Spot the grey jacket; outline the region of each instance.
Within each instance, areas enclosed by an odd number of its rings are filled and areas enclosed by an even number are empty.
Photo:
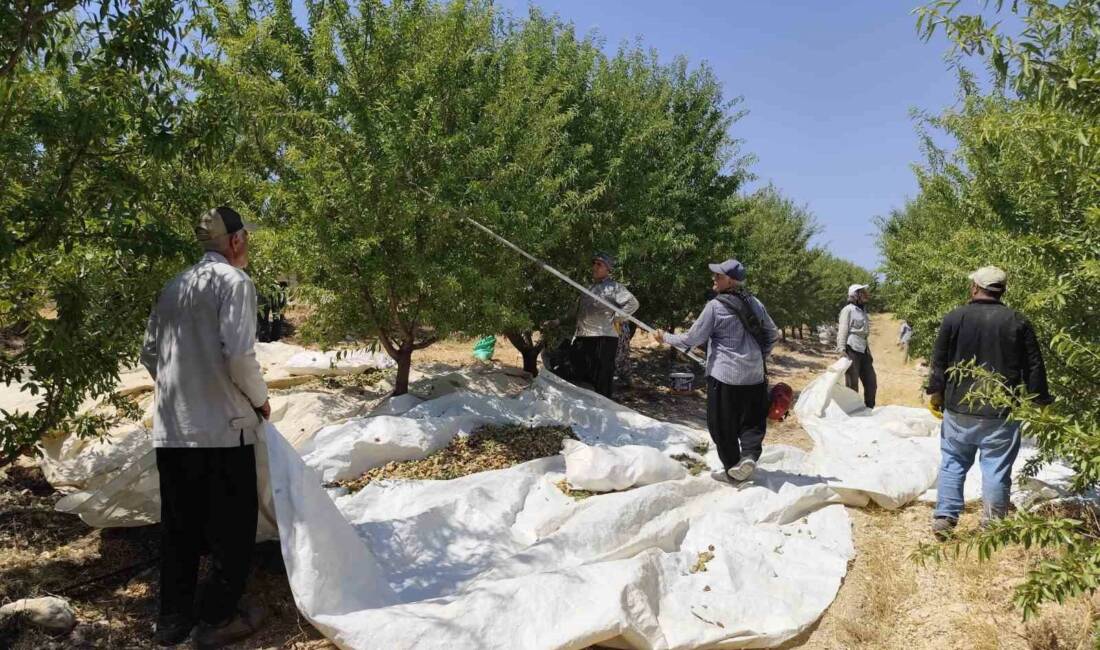
[[[615,313],[586,294],[579,299],[575,335],[579,337],[618,337],[619,335],[614,326]],[[637,299],[621,284],[608,278],[589,287],[590,291],[629,314],[636,312],[639,307]]]
[[[154,378],[156,387],[153,438],[155,447],[228,447],[254,443],[260,420],[255,410],[267,400],[267,389],[254,350],[256,335],[256,291],[250,278],[217,253],[207,252],[199,262],[174,278],[164,287],[150,316],[140,360]]]
[[[665,337],[666,344],[680,348],[694,348],[708,342],[708,353],[706,359],[706,374],[723,383],[731,385],[756,385],[765,381],[764,360],[771,352],[779,336],[778,329],[763,304],[753,296],[747,302],[760,321],[766,334],[766,339],[763,349],[742,324],[740,318],[718,299],[710,300],[687,332],[682,334],[670,334]]]
[[[869,318],[864,309],[850,302],[841,310],[838,321],[837,350],[842,352],[846,344],[858,352],[867,352],[869,346],[870,324]]]

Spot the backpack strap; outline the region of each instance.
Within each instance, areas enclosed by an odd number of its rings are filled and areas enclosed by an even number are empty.
[[[761,321],[747,301],[752,295],[743,290],[735,294],[725,293],[717,295],[717,300],[736,315],[744,328],[758,345],[761,355],[766,383],[767,369],[764,348],[767,340],[765,331]]]

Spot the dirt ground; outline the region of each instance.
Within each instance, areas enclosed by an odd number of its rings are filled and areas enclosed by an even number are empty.
[[[812,628],[783,647],[812,649],[893,648],[916,650],[951,648],[1031,648],[1046,650],[1089,647],[1088,637],[1100,600],[1083,598],[1044,609],[1039,617],[1025,624],[1012,604],[1012,591],[1038,557],[1020,550],[1005,551],[986,564],[969,557],[920,568],[908,558],[921,541],[929,541],[930,506],[917,504],[892,512],[877,508],[849,509],[857,552],[835,602]],[[58,498],[36,467],[28,464],[0,469],[0,603],[24,597],[53,594],[70,599],[80,622],[74,634],[56,640],[27,629],[0,628],[0,648],[146,648],[155,614],[156,559],[159,534],[156,527],[94,531],[74,517],[52,511]],[[272,615],[262,635],[234,647],[241,649],[288,648],[299,650],[334,648],[298,614],[290,593],[277,544],[259,544],[247,597],[264,605]],[[705,427],[705,396],[701,390],[678,396],[667,389],[668,353],[641,334],[634,341],[634,385],[618,388],[618,400],[653,417]],[[921,405],[921,368],[916,361],[906,364],[894,344],[898,324],[887,315],[875,316],[872,345],[879,382],[879,404]],[[829,348],[810,341],[782,341],[769,367],[773,380],[788,382],[797,392],[836,357]],[[472,341],[445,341],[417,354],[415,369],[431,371],[470,364]],[[784,443],[807,449],[812,445],[794,417],[770,426],[765,444]],[[497,363],[520,367],[520,355],[500,337],[495,358]],[[976,526],[976,513],[966,513],[961,527]]]

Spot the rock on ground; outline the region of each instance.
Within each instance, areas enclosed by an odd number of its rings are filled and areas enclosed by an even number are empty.
[[[0,607],[0,618],[6,618],[12,616],[21,616],[30,623],[55,634],[67,634],[75,627],[76,618],[72,608],[66,600],[51,596],[19,600]]]

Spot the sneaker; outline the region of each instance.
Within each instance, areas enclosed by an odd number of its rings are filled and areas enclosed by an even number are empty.
[[[743,458],[734,466],[728,469],[726,472],[730,479],[738,482],[742,482],[749,479],[752,475],[756,465],[756,461],[751,458]]]
[[[228,621],[219,625],[212,625],[202,622],[196,627],[193,637],[194,647],[199,650],[214,650],[242,640],[257,632],[266,615],[263,609],[257,606],[240,608],[237,613]]]
[[[155,626],[154,635],[154,642],[159,647],[171,647],[183,643],[189,638],[194,627],[193,619],[184,615],[170,615],[159,618]]]
[[[938,516],[933,518],[932,527],[932,531],[937,540],[941,541],[945,541],[951,537],[957,524],[957,519],[942,516]]]

